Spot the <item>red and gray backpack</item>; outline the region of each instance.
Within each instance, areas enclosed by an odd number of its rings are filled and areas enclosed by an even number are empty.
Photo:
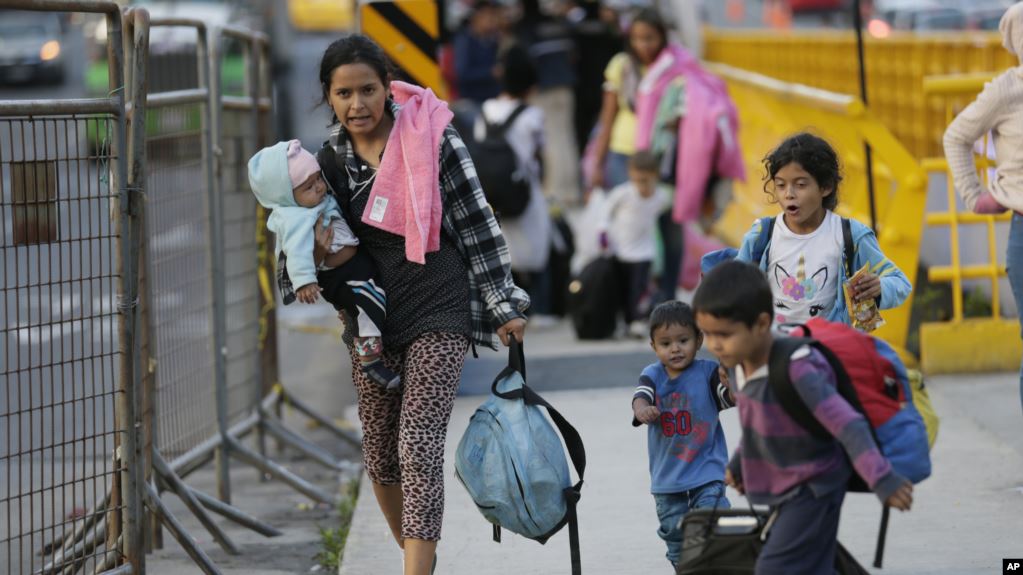
[[[816,349],[825,357],[834,371],[838,393],[868,420],[877,444],[896,472],[916,485],[931,475],[931,466],[927,431],[922,417],[913,404],[912,391],[906,369],[894,349],[882,340],[857,330],[846,324],[814,318],[805,325],[794,326],[793,335],[801,333],[803,337],[778,337],[772,346],[769,363],[769,384],[786,413],[814,436],[825,439],[833,437],[814,416],[795,390],[789,377],[789,362],[793,353],[805,345]],[[875,565],[880,568],[889,508],[884,507]],[[869,488],[858,474],[853,473],[848,486],[849,491],[868,492]]]

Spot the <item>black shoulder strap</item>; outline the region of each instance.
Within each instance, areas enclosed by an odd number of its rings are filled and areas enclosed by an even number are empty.
[[[816,342],[808,338],[783,337],[775,339],[770,352],[768,371],[768,382],[785,412],[801,426],[813,435],[823,440],[832,436],[815,417],[798,394],[789,377],[789,366],[792,354],[802,346],[814,346]]]
[[[526,404],[545,407],[561,435],[579,479],[575,485],[568,487],[564,490],[567,505],[565,521],[569,529],[572,575],[581,575],[581,565],[578,523],[576,506],[581,496],[581,490],[584,480],[586,461],[585,449],[578,431],[551,405],[525,383],[525,364],[523,344],[511,337],[509,348],[509,364],[498,376],[492,385],[492,393],[504,399],[522,399]],[[516,371],[522,375],[524,385],[519,389],[507,392],[498,392],[497,385],[501,380]],[[501,541],[499,532],[496,528],[494,532],[495,541]]]
[[[317,160],[330,189],[341,208],[343,213],[348,213],[350,200],[348,193],[340,193],[348,188],[347,178],[341,171],[338,165],[336,153],[334,149],[328,142],[324,142],[323,146],[318,151],[316,155]]]
[[[522,343],[512,338],[509,347],[509,365],[497,376],[492,385],[492,394],[505,399],[521,399],[527,404],[546,408],[552,420],[560,431],[581,484],[584,477],[586,463],[585,448],[578,432],[557,410],[525,383],[525,363]],[[523,378],[523,386],[519,389],[506,392],[498,392],[497,385],[500,381],[512,373],[517,371]]]
[[[778,397],[783,409],[805,429],[815,436],[821,438],[833,437],[813,415],[796,391],[789,377],[788,368],[792,354],[803,345],[809,346],[821,353],[828,362],[835,374],[837,391],[857,412],[864,414],[865,412],[849,376],[837,355],[826,346],[811,338],[777,338],[772,346],[769,362],[769,385]],[[877,441],[875,430],[871,429],[872,433]]]
[[[845,217],[841,218],[842,226],[845,264],[846,268],[846,278],[851,278],[855,272],[854,266],[855,246],[853,239],[850,220]]]
[[[488,121],[484,118],[487,130],[487,136],[499,136],[503,137],[506,132],[518,117],[522,113],[529,107],[524,103],[520,103],[513,111],[505,121],[499,124],[494,124]]]

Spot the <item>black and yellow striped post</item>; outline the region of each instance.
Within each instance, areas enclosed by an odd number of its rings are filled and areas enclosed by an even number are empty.
[[[439,55],[441,29],[438,2],[443,0],[364,0],[359,3],[360,31],[380,44],[391,59],[412,82],[432,89],[440,99],[447,99],[447,89],[440,70]]]

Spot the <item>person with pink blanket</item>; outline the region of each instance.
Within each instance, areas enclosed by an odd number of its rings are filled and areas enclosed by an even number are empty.
[[[615,186],[626,180],[627,156],[638,150],[652,150],[661,160],[661,178],[675,186],[672,212],[659,220],[665,257],[661,283],[661,299],[675,299],[683,250],[682,224],[699,219],[708,191],[718,178],[745,178],[744,166],[737,139],[737,112],[722,81],[705,70],[693,56],[681,46],[670,41],[665,23],[656,10],[649,8],[640,11],[631,22],[628,32],[628,49],[611,60],[607,68],[604,102],[592,156],[591,179],[594,188]]]
[[[429,89],[390,80],[391,65],[382,48],[366,36],[354,34],[335,41],[324,52],[318,73],[324,101],[333,115],[328,139],[316,157],[333,194],[364,250],[376,263],[387,296],[383,362],[402,376],[402,394],[384,393],[358,370],[353,371],[363,432],[362,451],[373,492],[398,545],[404,550],[404,575],[425,575],[434,571],[444,509],[443,455],[447,428],[467,351],[475,344],[493,348],[523,338],[529,298],[512,280],[508,247],[482,191],[472,161],[459,134],[450,124],[452,113]],[[330,245],[330,228],[317,227],[316,255]],[[347,329],[344,339],[351,346]]]

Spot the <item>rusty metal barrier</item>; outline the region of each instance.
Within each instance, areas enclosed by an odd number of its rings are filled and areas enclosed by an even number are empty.
[[[958,32],[954,33],[894,33],[888,38],[865,37],[865,50],[868,99],[872,113],[899,138],[918,159],[941,156],[941,138],[946,125],[944,108],[941,103],[927,97],[922,90],[924,76],[1001,70],[1018,65],[1016,59],[1003,48],[999,34],[987,32]],[[859,95],[856,41],[852,31],[788,30],[734,30],[712,29],[705,34],[705,58],[788,82],[793,82],[843,94]]]
[[[925,159],[923,165],[928,172],[944,175],[946,180],[944,211],[928,211],[926,225],[948,229],[949,265],[931,264],[928,268],[929,281],[950,283],[952,288],[952,314],[948,321],[922,323],[920,330],[921,365],[928,373],[955,373],[989,371],[1012,371],[1018,369],[1023,352],[1017,319],[1002,317],[1003,284],[1006,273],[1003,256],[1006,243],[999,245],[999,237],[1007,243],[1007,227],[1011,217],[1011,212],[996,216],[963,212],[944,155]],[[922,84],[924,94],[936,105],[940,106],[946,127],[959,111],[973,100],[995,74],[990,73],[927,77]],[[985,284],[990,297],[991,311],[989,317],[966,317],[964,311],[964,283],[972,281]],[[964,247],[970,227],[983,226],[982,249],[970,250]],[[989,170],[996,166],[986,153],[975,156],[982,181],[986,182]],[[990,136],[986,136],[981,142],[983,150],[988,150]],[[968,256],[979,256],[980,263],[967,263]]]
[[[108,30],[109,94],[104,98],[0,102],[0,258],[3,268],[0,330],[4,348],[0,376],[0,517],[0,571],[11,573],[141,572],[144,566],[139,534],[141,483],[135,408],[138,379],[136,328],[139,187],[130,178],[120,9],[114,2],[5,1],[6,9],[88,12],[105,15]],[[91,536],[79,540],[75,534],[92,530]]]

